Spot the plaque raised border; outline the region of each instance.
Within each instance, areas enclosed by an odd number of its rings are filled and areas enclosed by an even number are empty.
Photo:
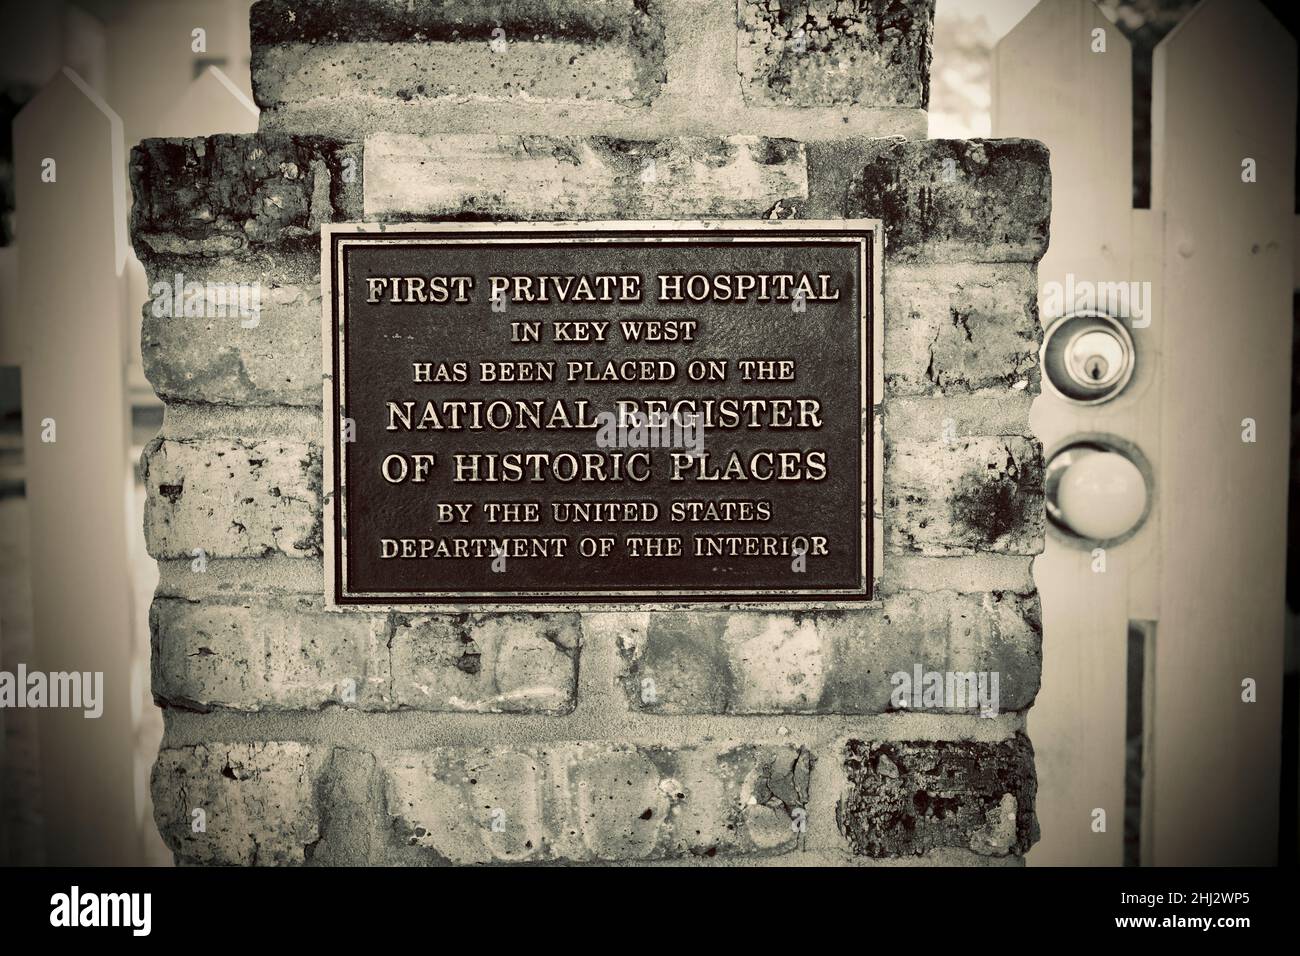
[[[883,224],[877,219],[838,220],[550,221],[363,223],[326,223],[321,228],[323,407],[323,480],[325,601],[329,609],[398,607],[409,612],[628,610],[630,605],[654,604],[657,609],[858,609],[878,604],[875,596],[883,565],[883,453],[879,410],[883,399],[883,300],[881,286]],[[490,242],[561,243],[572,242],[693,240],[706,244],[760,240],[769,235],[776,241],[837,241],[856,236],[860,242],[860,448],[859,579],[854,589],[720,589],[706,590],[624,589],[577,594],[571,591],[349,591],[346,580],[346,460],[340,453],[341,397],[347,381],[343,347],[346,328],[343,252],[351,244]]]

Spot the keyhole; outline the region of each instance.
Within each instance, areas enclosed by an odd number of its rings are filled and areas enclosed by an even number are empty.
[[[1057,394],[1068,401],[1084,404],[1093,404],[1107,400],[1122,390],[1133,374],[1134,360],[1132,339],[1124,325],[1099,314],[1079,314],[1064,317],[1049,328],[1041,352],[1044,372],[1048,383]]]

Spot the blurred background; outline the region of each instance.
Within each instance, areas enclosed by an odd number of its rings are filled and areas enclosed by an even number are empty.
[[[120,118],[126,150],[143,138],[254,131],[258,125],[249,82],[249,0],[17,0],[0,5],[3,28],[0,49],[0,321],[9,334],[7,347],[0,347],[0,667],[12,671],[18,662],[32,662],[32,546],[23,463],[20,374],[8,358],[17,351],[16,244],[20,242],[22,210],[14,208],[12,122],[21,109],[67,66]],[[127,347],[123,385],[130,416],[121,457],[126,548],[121,561],[129,573],[131,619],[122,628],[129,636],[116,673],[105,673],[106,682],[127,680],[130,691],[131,734],[110,761],[129,775],[139,863],[170,865],[172,861],[153,824],[147,780],[163,733],[162,717],[150,696],[148,610],[157,581],[156,563],[146,555],[142,527],[144,492],[137,470],[141,450],[162,424],[162,406],[143,375],[140,350],[141,307],[148,297],[143,269],[127,249],[124,273],[125,294],[106,303],[107,311],[119,300]],[[47,858],[39,725],[48,711],[0,710],[3,727],[0,784],[0,860],[12,864],[41,864]],[[192,30],[205,30],[205,51],[195,52]]]
[[[82,96],[111,128],[116,116],[127,151],[143,138],[255,131],[258,119],[251,98],[247,0],[3,0],[0,39],[0,669],[35,660],[32,621],[34,601],[79,599],[65,587],[41,577],[56,559],[33,528],[23,444],[23,382],[18,368],[25,334],[15,278],[27,211],[14,207],[14,118],[43,91],[62,83],[58,96]],[[141,534],[144,493],[137,473],[140,452],[161,424],[162,408],[144,377],[140,352],[140,310],[148,295],[143,271],[124,244],[120,287],[104,292],[102,321],[120,322],[127,351],[121,367],[121,398],[127,410],[117,465],[121,505],[103,538],[83,543],[88,561],[118,549],[120,564],[102,566],[105,587],[129,590],[116,621],[110,609],[96,635],[61,635],[60,640],[110,641],[105,680],[130,688],[130,731],[106,738],[100,764],[121,779],[86,782],[91,790],[102,788],[105,829],[134,829],[127,842],[139,863],[169,866],[172,860],[154,830],[147,780],[164,728],[150,695],[148,609],[158,576]],[[995,48],[1036,5],[1037,0],[937,0],[929,126],[931,137],[969,138],[1008,134],[994,122]],[[0,863],[42,864],[49,845],[46,791],[59,776],[44,770],[63,730],[41,728],[46,712],[0,709]],[[1194,0],[1103,0],[1098,5],[1132,46],[1131,193],[1134,210],[1151,207],[1153,50],[1195,6]],[[1295,612],[1287,612],[1287,707],[1282,740],[1280,859],[1295,860]],[[1130,753],[1115,755],[1129,804],[1139,802],[1142,727],[1128,702]],[[1118,862],[1141,863],[1140,810],[1130,806],[1131,829]],[[1273,0],[1264,4],[1295,34],[1295,3]],[[202,49],[196,49],[192,31],[204,30]],[[1127,695],[1141,694],[1141,683],[1130,683]],[[62,68],[69,67],[77,78],[73,88]],[[1293,608],[1300,588],[1288,588]],[[87,487],[104,478],[87,474]]]

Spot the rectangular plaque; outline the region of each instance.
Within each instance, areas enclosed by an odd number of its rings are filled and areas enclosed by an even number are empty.
[[[879,568],[880,456],[873,413],[881,395],[878,221],[727,221],[723,222],[455,223],[392,226],[326,225],[322,236],[325,348],[326,595],[332,605],[526,606],[637,603],[852,602],[870,600]]]

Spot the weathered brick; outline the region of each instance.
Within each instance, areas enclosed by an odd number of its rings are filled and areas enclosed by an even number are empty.
[[[319,138],[255,134],[186,139],[147,139],[131,151],[130,176],[135,200],[131,217],[131,229],[138,255],[161,254],[217,256],[294,243],[309,244],[319,233],[320,224],[335,219],[333,193],[343,182],[339,143]]]
[[[367,711],[410,710],[453,712],[565,712],[572,709],[575,695],[579,632],[577,614],[558,614],[536,621],[520,615],[436,615],[417,617],[325,609],[319,598],[211,598],[200,601],[158,597],[151,606],[153,692],[159,703],[198,710],[225,709],[245,711],[309,710],[335,704]]]
[[[321,554],[320,456],[313,444],[286,440],[209,439],[180,441],[158,438],[147,446],[141,460],[147,499],[144,518],[146,542],[151,556],[159,559],[191,557],[200,548],[206,558],[246,558],[278,553],[301,556]]]
[[[442,749],[393,756],[386,767],[387,802],[396,841],[425,850],[435,860],[459,863],[571,861],[628,861],[715,855],[779,853],[795,847],[809,799],[812,758],[802,747],[761,744],[678,748],[580,742],[528,748]]]
[[[368,107],[372,112],[447,100],[488,104],[515,101],[569,104],[593,100],[633,106],[653,101],[665,80],[663,11],[661,0],[497,0],[262,0],[252,6],[252,82],[256,102],[266,110],[288,110],[328,103],[347,125],[365,121],[354,115]],[[387,128],[400,128],[392,119]]]
[[[323,757],[305,744],[285,742],[217,743],[162,749],[153,769],[151,786],[155,820],[166,845],[184,862],[213,865],[270,865],[303,864],[319,835],[320,815],[313,789],[324,762]],[[203,827],[196,827],[195,810],[202,810]]]
[[[724,139],[688,137],[641,141],[600,138],[506,137],[471,135],[378,134],[365,142],[365,210],[367,218],[434,219],[452,217],[523,219],[686,219],[744,217],[763,218],[774,210],[806,198],[808,190],[806,160],[802,143],[742,135]]]
[[[883,275],[885,379],[888,397],[995,389],[1035,395],[1039,388],[1038,353],[1042,332],[1037,313],[1037,284],[1034,267],[1020,263],[992,264],[977,263],[909,265],[889,262]]]
[[[887,442],[884,487],[886,549],[892,553],[911,552],[934,556],[974,554],[980,552],[1027,555],[1040,553],[1044,542],[1044,496],[1042,447],[1036,440],[1015,435],[926,442],[904,441]]]
[[[150,256],[145,259],[152,297],[144,306],[142,353],[145,375],[164,401],[248,405],[318,406],[321,401],[321,306],[319,250],[283,252],[272,258]],[[211,308],[196,316],[157,314],[152,295],[171,296],[171,288],[197,282],[205,288],[240,286],[254,290],[258,308],[252,319],[233,314],[213,318]]]
[[[1016,139],[979,140],[923,140],[881,139],[866,143],[864,167],[849,186],[844,215],[884,220],[887,257],[896,261],[1038,261],[1045,251],[1049,232],[1051,186],[1047,147],[1036,141]]]
[[[372,710],[392,709],[388,643],[390,627],[387,615],[326,611],[318,599],[209,600],[197,601],[155,597],[150,613],[153,694],[161,704],[200,710],[221,708],[245,711],[315,709],[332,704]]]
[[[738,0],[738,64],[746,99],[752,103],[803,106],[863,106],[927,108],[935,0]]]
[[[1037,596],[1002,593],[975,595],[941,592],[904,592],[886,598],[879,609],[798,613],[748,612],[690,612],[633,616],[641,622],[619,634],[622,665],[620,679],[634,709],[665,714],[856,714],[892,712],[893,675],[901,671],[911,675],[918,664],[925,670],[999,673],[998,709],[1004,713],[1029,707],[1038,691],[1041,656],[1041,622]]]
[[[846,786],[837,806],[837,822],[853,853],[873,857],[917,856],[939,848],[964,848],[989,857],[1025,853],[1039,837],[1034,808],[1036,788],[1032,748],[1025,736],[1020,734],[998,744],[969,741],[847,741],[842,755]]]
[[[578,614],[465,615],[397,616],[391,646],[394,703],[400,707],[424,710],[497,712],[569,712],[575,703],[580,624]]]

